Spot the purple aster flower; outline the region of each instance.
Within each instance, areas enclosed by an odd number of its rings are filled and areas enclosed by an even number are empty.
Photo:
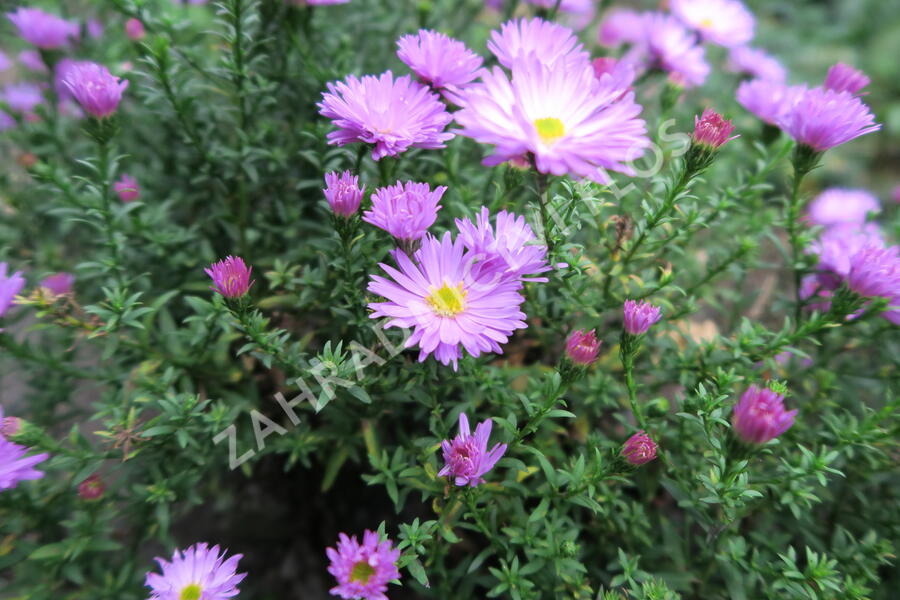
[[[47,291],[54,296],[66,295],[72,293],[75,278],[73,274],[65,272],[61,272],[49,276],[43,279],[40,283],[40,287]]]
[[[850,258],[850,266],[847,282],[849,288],[864,297],[883,297],[889,300],[889,310],[885,311],[882,315],[894,324],[900,324],[900,246],[881,247],[872,243],[857,252]]]
[[[809,204],[807,211],[807,221],[814,225],[828,226],[846,223],[853,223],[860,224],[865,222],[869,214],[881,212],[880,203],[876,197],[865,189],[851,189],[831,188],[824,191]]]
[[[400,577],[396,564],[401,552],[395,548],[390,540],[381,541],[377,532],[364,530],[362,545],[358,542],[356,536],[349,537],[344,533],[340,533],[337,548],[326,548],[326,554],[330,561],[328,571],[337,579],[338,585],[330,590],[330,594],[346,599],[379,600],[389,600],[385,594],[388,588],[388,583]]]
[[[485,165],[493,165],[512,160],[532,160],[539,172],[560,175],[570,174],[608,184],[610,180],[605,168],[633,175],[633,169],[625,163],[641,156],[648,145],[645,122],[638,118],[642,108],[635,103],[633,92],[616,88],[611,78],[597,80],[589,61],[578,65],[563,60],[550,68],[534,57],[516,62],[512,69],[512,80],[499,68],[482,72],[482,82],[469,86],[464,92],[464,107],[453,116],[462,127],[460,133],[481,143],[495,145],[493,153],[483,161]]]
[[[801,300],[805,301],[804,308],[811,311],[828,312],[831,307],[831,299],[839,285],[840,280],[832,275],[824,273],[806,275],[802,278],[799,295]]]
[[[44,475],[42,471],[35,470],[34,466],[48,459],[50,455],[43,453],[29,456],[25,456],[29,449],[24,446],[9,441],[4,436],[0,436],[0,491],[15,488],[20,481],[41,479]],[[0,411],[0,420],[2,420],[2,411]]]
[[[629,90],[634,82],[636,75],[633,66],[622,60],[610,57],[599,57],[592,60],[591,64],[596,78],[607,85],[620,89],[624,92]],[[604,80],[609,77],[609,82]]]
[[[635,466],[642,465],[655,459],[657,455],[657,445],[642,429],[629,438],[622,447],[621,453],[628,463]]]
[[[46,73],[48,69],[40,54],[37,50],[23,50],[18,55],[18,61],[29,70],[38,73]]]
[[[746,74],[754,78],[781,83],[785,83],[787,76],[787,72],[782,63],[765,51],[747,46],[739,46],[730,49],[728,67],[733,71]]]
[[[736,96],[738,102],[751,113],[769,125],[776,125],[786,114],[790,112],[807,90],[806,85],[789,86],[775,81],[759,79],[742,82],[737,89]]]
[[[649,328],[660,320],[662,316],[661,309],[645,301],[636,302],[633,300],[626,300],[623,309],[625,331],[632,335],[641,335],[647,332]]]
[[[43,49],[54,49],[59,48],[66,44],[69,38],[77,38],[79,34],[79,28],[78,24],[67,21],[55,15],[47,13],[40,9],[20,7],[15,12],[7,13],[7,17],[14,24],[22,38],[33,45]]]
[[[454,135],[443,131],[452,118],[439,98],[426,86],[412,80],[409,75],[396,78],[388,71],[380,76],[365,75],[360,79],[352,75],[341,81],[327,84],[328,90],[319,104],[320,114],[332,120],[339,129],[328,134],[329,144],[343,145],[354,142],[374,144],[372,158],[377,161],[386,156],[395,156],[412,147],[430,149],[443,148],[445,142]]]
[[[81,106],[87,112],[99,119],[108,117],[115,113],[121,100],[123,91],[128,87],[129,82],[113,76],[105,66],[87,61],[80,61],[72,64],[66,68],[63,77],[63,82],[72,96]]]
[[[459,416],[459,434],[451,440],[444,440],[441,444],[445,466],[439,471],[438,476],[446,476],[452,479],[455,485],[475,487],[484,482],[483,475],[492,469],[508,448],[506,444],[495,444],[489,452],[487,448],[492,428],[492,422],[489,418],[476,426],[474,435],[471,434],[469,423],[466,414],[462,412]]]
[[[580,330],[576,330],[571,333],[567,340],[566,347],[566,354],[574,363],[587,366],[595,362],[598,356],[601,342],[597,339],[595,330],[586,331]]]
[[[12,128],[16,126],[17,123],[15,119],[4,111],[0,110],[0,132],[5,131]]]
[[[648,67],[661,69],[669,73],[674,82],[687,87],[703,85],[710,71],[710,65],[706,62],[704,48],[697,44],[693,35],[671,16],[660,13],[646,13],[644,28],[646,38],[642,46],[635,47],[630,53],[632,61],[647,54]]]
[[[17,271],[8,276],[8,266],[6,262],[0,262],[0,318],[4,315],[14,303],[14,299],[20,292],[25,285],[25,281],[21,271]]]
[[[477,76],[483,61],[481,57],[466,47],[464,43],[438,32],[423,29],[416,34],[403,36],[397,42],[399,58],[423,81],[438,89],[445,88],[456,89],[474,80]]]
[[[5,86],[3,93],[3,99],[13,111],[25,115],[33,114],[34,109],[44,101],[42,88],[37,84],[26,82],[19,83],[11,83]]]
[[[700,117],[695,116],[695,129],[693,135],[693,143],[697,144],[701,144],[713,149],[717,149],[729,141],[740,136],[730,136],[734,128],[731,120],[726,120],[714,110],[710,108],[706,108]]]
[[[13,66],[13,62],[6,53],[0,50],[0,72],[4,72],[9,69]]]
[[[645,28],[646,24],[645,13],[641,13],[631,10],[614,10],[605,17],[600,27],[599,38],[600,43],[609,47],[615,47],[624,43],[635,44],[645,43],[646,35]]]
[[[735,432],[744,441],[753,444],[763,444],[779,436],[793,425],[798,410],[785,411],[783,396],[768,388],[762,388],[752,385],[743,394],[733,411],[732,423]]]
[[[489,208],[483,206],[474,223],[469,219],[456,219],[459,236],[466,248],[474,252],[483,272],[492,271],[497,277],[521,279],[527,276],[549,271],[551,267],[546,262],[547,247],[539,242],[524,217],[503,211],[496,214],[496,227],[491,225]],[[541,277],[527,280],[546,282],[547,278]]]
[[[90,37],[94,39],[98,39],[103,36],[104,31],[104,27],[101,21],[97,18],[87,19],[86,26],[87,32]]]
[[[145,28],[142,22],[135,18],[129,18],[126,22],[124,27],[126,35],[131,41],[138,41],[144,38],[146,34]]]
[[[216,291],[226,298],[238,298],[247,294],[254,281],[250,280],[252,267],[248,268],[241,257],[228,256],[227,258],[213,264],[208,268],[204,269],[206,273],[213,281],[214,285],[209,288]]]
[[[406,182],[405,184],[398,181],[395,185],[376,189],[371,198],[371,208],[363,213],[362,220],[386,231],[396,238],[409,241],[422,238],[436,219],[437,213],[441,208],[439,202],[447,188],[440,185],[432,191],[427,183]]]
[[[703,39],[727,47],[740,46],[746,44],[753,38],[755,21],[751,12],[738,0],[671,0],[670,9],[686,25],[699,32]]]
[[[558,62],[580,66],[589,62],[589,55],[570,28],[538,18],[509,21],[503,24],[499,31],[493,31],[487,45],[489,49],[503,66],[510,68],[520,59],[532,57],[550,67]]]
[[[843,63],[838,62],[829,69],[824,82],[824,88],[839,92],[845,91],[853,94],[857,94],[871,82],[870,78],[861,71]]]
[[[424,361],[430,353],[445,366],[452,362],[455,371],[462,347],[471,355],[478,356],[483,352],[502,353],[501,343],[506,343],[513,330],[526,328],[520,306],[525,299],[518,293],[521,285],[517,280],[500,279],[471,267],[478,257],[471,251],[466,252],[461,238],[453,241],[449,232],[439,239],[427,235],[412,260],[402,251],[394,250],[392,254],[400,270],[382,263],[381,267],[392,279],[371,275],[368,292],[384,297],[388,301],[370,303],[371,318],[390,317],[385,327],[413,328],[413,332],[405,342],[406,348],[419,344],[419,362]]]
[[[140,188],[136,179],[128,174],[122,174],[119,180],[115,182],[113,186],[114,190],[122,202],[129,203],[140,198]]]
[[[791,109],[779,119],[778,125],[800,144],[807,146],[818,152],[822,152],[861,136],[881,129],[881,125],[875,123],[874,117],[867,106],[857,97],[848,92],[838,92],[821,88],[813,88],[805,92]]]
[[[339,175],[335,172],[331,172],[325,175],[326,187],[323,191],[329,205],[334,213],[342,217],[351,217],[358,211],[366,186],[358,187],[358,176],[354,175],[349,171],[345,171]]]
[[[851,257],[865,247],[870,246],[884,247],[884,242],[881,231],[877,224],[843,223],[828,227],[820,234],[819,239],[813,242],[808,249],[808,253],[818,255],[817,270],[836,275],[842,278],[848,275],[851,265]]]
[[[183,551],[175,550],[170,562],[160,558],[155,558],[163,573],[147,573],[144,586],[151,588],[149,600],[225,600],[237,596],[239,592],[237,586],[246,577],[246,573],[236,573],[238,563],[243,555],[238,554],[226,559],[226,551],[221,551],[218,545],[209,548],[206,543],[198,543]]]

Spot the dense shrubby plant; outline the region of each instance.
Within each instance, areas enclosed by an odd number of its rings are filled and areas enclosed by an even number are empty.
[[[585,0],[429,0],[408,3],[358,0],[36,1],[6,8],[0,57],[0,339],[3,399],[0,425],[0,598],[49,599],[399,598],[634,599],[712,598],[885,599],[896,596],[895,545],[900,536],[897,395],[900,310],[897,198],[888,199],[890,160],[897,161],[897,11],[876,0],[818,3],[675,0],[638,7]]]

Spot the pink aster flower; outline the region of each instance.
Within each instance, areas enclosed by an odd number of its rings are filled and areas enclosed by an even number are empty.
[[[661,309],[645,301],[636,302],[633,300],[625,300],[623,312],[624,318],[624,325],[626,332],[632,335],[641,335],[647,332],[651,326],[658,322],[662,318]]]
[[[875,123],[874,117],[867,106],[857,97],[848,92],[838,92],[822,88],[812,88],[804,93],[793,107],[779,119],[778,125],[800,144],[807,146],[818,152],[822,152],[861,136],[881,129],[881,125]]]
[[[596,78],[605,84],[621,90],[624,92],[629,90],[634,82],[636,76],[633,66],[624,61],[611,57],[598,57],[591,61],[591,64]],[[609,77],[609,82],[603,81]]]
[[[385,264],[379,265],[391,279],[372,274],[368,292],[384,297],[388,301],[370,303],[371,318],[389,317],[386,327],[400,327],[414,329],[404,344],[407,348],[419,344],[419,362],[424,361],[430,353],[444,365],[452,363],[455,371],[463,348],[470,354],[477,357],[483,352],[503,353],[500,344],[505,343],[515,330],[526,328],[520,306],[525,299],[518,293],[521,285],[517,280],[499,279],[472,267],[478,256],[470,251],[466,252],[461,238],[453,241],[449,232],[439,239],[427,235],[414,256],[415,262],[399,249],[391,252],[400,270]]]
[[[635,466],[639,466],[651,461],[657,457],[657,445],[642,429],[629,438],[622,447],[621,453],[628,463]]]
[[[839,92],[845,91],[853,94],[857,94],[871,82],[870,78],[861,71],[843,63],[838,62],[829,69],[824,82],[824,88]]]
[[[854,254],[850,259],[850,266],[847,282],[849,288],[864,297],[882,297],[889,299],[889,309],[881,315],[895,324],[900,324],[900,246],[881,247],[873,244],[865,247]]]
[[[253,267],[247,267],[242,258],[231,256],[213,264],[204,271],[213,281],[214,285],[209,288],[216,291],[226,298],[237,298],[246,295],[254,282],[250,280]]]
[[[846,277],[850,269],[852,256],[867,246],[885,247],[884,240],[879,226],[874,223],[843,223],[828,227],[820,234],[819,238],[809,246],[808,253],[818,255],[817,270],[834,274],[840,277]]]
[[[447,88],[456,89],[474,80],[477,76],[483,61],[481,57],[466,47],[464,43],[449,37],[442,33],[424,29],[415,34],[403,36],[398,41],[398,57],[423,81],[428,83],[435,89]]]
[[[376,189],[371,197],[372,203],[371,208],[363,213],[362,220],[386,231],[399,240],[416,240],[422,238],[434,222],[441,207],[439,203],[441,198],[446,190],[446,186],[438,186],[432,191],[427,183],[403,182],[399,181],[394,185]]]
[[[335,214],[342,217],[351,217],[358,211],[366,186],[358,187],[358,176],[354,175],[349,171],[345,171],[339,175],[335,172],[331,172],[325,175],[326,187],[323,192],[330,207]]]
[[[641,156],[648,145],[645,122],[639,118],[641,107],[635,103],[633,92],[615,88],[611,79],[597,80],[589,61],[578,65],[563,60],[550,68],[534,57],[516,62],[513,66],[511,81],[502,69],[496,67],[491,71],[483,71],[482,82],[469,86],[464,93],[464,107],[453,116],[462,127],[460,133],[481,143],[495,146],[493,153],[483,161],[487,165],[532,158],[538,172],[559,175],[570,174],[608,184],[610,180],[605,168],[633,175],[633,169],[625,163]]]
[[[99,500],[105,494],[105,486],[102,480],[98,474],[92,474],[80,483],[78,487],[78,494],[81,499],[89,501]]]
[[[774,81],[762,79],[755,79],[740,83],[736,93],[737,100],[744,108],[769,125],[776,125],[784,116],[790,112],[807,90],[805,85],[790,86]]]
[[[703,39],[727,47],[740,46],[746,44],[753,38],[755,22],[753,15],[740,0],[671,0],[670,8],[677,17],[688,26],[699,32]]]
[[[445,465],[437,475],[442,477],[446,476],[452,479],[457,486],[466,486],[475,487],[484,482],[483,475],[492,469],[508,448],[506,444],[495,444],[489,452],[487,448],[492,428],[492,422],[489,418],[476,426],[474,435],[471,434],[469,423],[466,414],[462,412],[459,416],[459,433],[453,440],[444,440],[441,444]]]
[[[114,190],[122,202],[127,203],[131,202],[140,198],[140,188],[136,179],[128,174],[123,174],[119,180],[115,182],[113,186]]]
[[[52,295],[57,296],[70,294],[72,292],[75,278],[73,274],[65,272],[60,272],[49,276],[43,279],[40,283],[40,287],[47,291]]]
[[[733,411],[732,424],[735,432],[744,441],[753,444],[763,444],[781,435],[793,425],[798,410],[785,411],[784,397],[770,389],[751,385],[743,394]]]
[[[714,110],[710,108],[706,108],[700,117],[695,116],[695,129],[693,133],[693,143],[704,145],[713,149],[717,149],[729,141],[740,136],[730,136],[734,128],[731,120],[726,120]]]
[[[135,18],[129,18],[126,22],[124,27],[126,35],[131,41],[138,41],[144,38],[146,34],[145,28],[142,22]]]
[[[45,453],[28,456],[25,454],[30,450],[24,446],[12,442],[0,435],[0,491],[16,488],[20,481],[40,479],[44,476],[43,472],[36,470],[34,466],[48,459],[49,455]],[[0,420],[2,420],[2,411],[0,411]]]
[[[360,79],[352,75],[341,81],[326,84],[328,88],[319,104],[320,114],[333,120],[338,129],[328,134],[329,144],[342,145],[354,142],[374,144],[372,159],[379,160],[385,156],[396,156],[412,147],[430,149],[443,148],[445,142],[454,135],[443,131],[452,118],[439,98],[426,86],[412,80],[409,75],[396,78],[388,71],[379,76],[366,75]]]
[[[867,190],[854,189],[831,188],[824,191],[809,204],[807,211],[807,221],[814,225],[828,226],[846,223],[853,223],[860,224],[865,222],[869,214],[881,212],[879,200]]]
[[[595,362],[598,356],[601,342],[597,339],[595,330],[586,331],[580,330],[576,330],[571,333],[567,340],[566,347],[566,353],[569,358],[574,363],[587,366]]]
[[[246,573],[236,573],[237,565],[243,555],[238,554],[226,559],[226,551],[221,551],[218,545],[209,548],[206,543],[198,543],[183,551],[175,550],[170,562],[160,558],[155,558],[163,574],[147,573],[144,586],[151,588],[149,600],[225,600],[237,596],[239,592],[237,586],[246,577]]]
[[[0,317],[4,316],[9,309],[14,303],[15,296],[19,294],[25,285],[25,281],[21,271],[17,271],[8,276],[8,266],[6,262],[0,262]]]
[[[483,206],[474,223],[468,218],[456,220],[459,236],[466,248],[475,253],[482,272],[492,272],[499,278],[513,278],[518,279],[548,271],[552,268],[546,262],[547,247],[539,242],[524,217],[503,210],[496,215],[496,227],[491,225],[489,208]],[[527,280],[546,282],[548,278],[540,277]]]
[[[643,49],[635,48],[631,53],[639,55],[647,53],[649,57],[649,68],[658,68],[668,72],[675,82],[686,87],[703,85],[710,71],[710,66],[706,61],[704,48],[697,44],[693,35],[671,16],[660,13],[646,13],[644,29],[646,37]]]
[[[553,66],[559,61],[571,66],[589,63],[589,55],[570,28],[538,18],[528,19],[513,20],[503,24],[499,31],[493,31],[487,45],[489,50],[496,56],[501,65],[510,68],[520,59],[532,57],[548,66]]]
[[[337,548],[326,548],[326,554],[330,561],[328,570],[336,579],[339,584],[330,590],[330,594],[346,599],[379,600],[389,600],[385,594],[388,588],[388,583],[401,577],[396,565],[401,551],[395,548],[390,540],[381,541],[377,532],[364,530],[362,545],[358,542],[356,536],[349,537],[344,533],[340,533]]]
[[[764,51],[759,49],[746,46],[738,46],[730,49],[728,66],[730,70],[748,75],[754,78],[781,83],[785,83],[787,76],[787,71],[780,61]]]
[[[115,113],[121,100],[123,91],[128,87],[129,82],[113,76],[105,66],[92,62],[82,61],[71,64],[65,71],[63,78],[63,82],[72,96],[81,106],[86,111],[95,117],[100,119],[108,117]]]
[[[40,9],[20,7],[15,12],[7,13],[7,17],[14,24],[22,38],[33,45],[43,49],[54,49],[59,48],[66,44],[70,38],[77,38],[79,34],[79,27],[77,23],[67,21],[55,15],[47,13]]]

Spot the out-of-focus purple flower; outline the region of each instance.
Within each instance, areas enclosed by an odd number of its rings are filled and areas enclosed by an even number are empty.
[[[467,249],[474,253],[482,272],[493,271],[497,277],[521,279],[551,270],[546,261],[547,247],[539,242],[525,218],[506,211],[499,212],[496,216],[496,227],[491,225],[489,208],[483,206],[474,223],[468,218],[455,220],[460,238]],[[547,282],[546,277],[528,279],[528,281]]]
[[[861,136],[881,129],[881,125],[875,123],[874,116],[866,105],[857,97],[848,92],[838,92],[822,88],[812,88],[804,93],[793,107],[778,120],[778,125],[798,143],[809,147],[818,152],[822,152]]]
[[[703,112],[701,116],[695,116],[695,129],[693,133],[693,143],[697,144],[701,144],[713,149],[717,149],[729,141],[740,136],[730,136],[734,128],[732,121],[724,119],[721,115],[711,108],[706,108]]]
[[[900,246],[881,247],[872,243],[861,249],[850,258],[850,266],[847,282],[849,288],[864,297],[882,297],[889,299],[889,308],[881,315],[895,324],[900,324]]]
[[[104,31],[104,27],[102,23],[99,19],[93,18],[87,21],[86,26],[87,32],[90,37],[94,39],[98,39],[103,36]]]
[[[25,280],[20,270],[8,275],[8,266],[6,262],[0,262],[0,317],[4,316],[9,309],[14,303],[15,296],[19,294],[25,285]]]
[[[860,224],[865,222],[868,215],[880,212],[881,208],[878,199],[868,191],[863,189],[852,189],[830,188],[818,195],[809,205],[807,211],[807,221],[813,225],[830,226],[845,223],[853,223]]]
[[[124,91],[128,86],[129,82],[113,76],[105,66],[87,61],[79,61],[72,64],[66,68],[63,77],[63,82],[73,97],[81,106],[87,112],[99,119],[106,118],[116,112]]]
[[[4,72],[9,69],[13,66],[13,62],[6,53],[0,50],[0,72]]]
[[[625,460],[632,465],[637,466],[642,465],[655,459],[657,455],[657,444],[642,429],[629,438],[622,447],[621,453]]]
[[[78,62],[65,56],[55,65],[54,76],[54,89],[58,99],[62,102],[66,100],[74,100],[70,92],[68,87],[64,82],[69,69]]]
[[[45,474],[35,469],[34,466],[48,459],[50,454],[44,453],[26,456],[29,449],[24,446],[9,441],[4,436],[0,436],[0,491],[16,488],[20,481],[41,479]]]
[[[70,22],[37,8],[20,7],[15,12],[7,13],[8,18],[16,27],[21,37],[33,45],[43,49],[55,49],[64,46],[70,38],[77,38],[79,34],[79,27],[77,23]]]
[[[781,83],[785,83],[787,76],[787,72],[781,62],[763,50],[746,46],[738,46],[730,49],[728,66],[730,70],[749,75],[754,78]]]
[[[143,39],[146,33],[145,28],[142,22],[135,18],[129,18],[126,22],[124,27],[126,35],[130,40],[135,41]]]
[[[412,147],[430,149],[442,148],[455,134],[443,131],[452,118],[437,95],[426,86],[412,80],[409,75],[396,78],[388,71],[379,76],[364,75],[361,80],[351,74],[345,80],[326,84],[328,88],[318,106],[322,115],[333,120],[338,129],[328,134],[329,144],[343,145],[354,142],[374,144],[372,156],[373,160],[379,160],[385,156],[395,156]]]
[[[140,188],[136,179],[130,175],[123,173],[119,180],[114,183],[113,187],[122,202],[127,203],[132,202],[140,197]]]
[[[204,269],[206,273],[212,280],[214,285],[209,288],[216,291],[226,298],[237,298],[246,295],[254,282],[250,280],[253,267],[247,267],[242,258],[231,256],[213,264],[208,268]]]
[[[327,547],[326,552],[329,561],[328,571],[336,578],[338,585],[330,590],[330,594],[349,600],[389,600],[385,594],[391,581],[400,577],[396,564],[400,556],[400,550],[395,548],[390,540],[381,541],[377,532],[364,530],[362,545],[358,542],[356,536],[349,537],[344,533],[340,533],[336,548]]]
[[[10,438],[20,431],[22,424],[21,419],[13,416],[4,416],[4,412],[2,406],[0,406],[0,438],[12,439]]]
[[[459,133],[482,143],[495,146],[493,153],[483,161],[487,166],[532,157],[538,172],[559,175],[570,174],[603,183],[611,181],[605,169],[634,174],[633,168],[627,164],[642,155],[649,142],[644,121],[639,118],[641,107],[635,103],[633,92],[616,88],[611,78],[597,79],[589,62],[578,64],[560,60],[552,68],[533,56],[516,61],[512,69],[512,79],[500,68],[482,72],[482,81],[468,86],[465,91],[463,109],[453,115],[462,128]]]
[[[44,98],[42,89],[38,84],[27,82],[7,84],[4,89],[2,97],[12,110],[24,115],[31,115],[36,107],[44,102]]]
[[[840,279],[829,273],[805,275],[801,281],[800,291],[799,295],[801,300],[807,301],[811,298],[815,298],[819,301],[810,301],[805,303],[804,308],[811,311],[827,312],[831,307],[831,299],[834,295],[834,291],[839,287]]]
[[[743,394],[733,411],[732,423],[735,432],[744,441],[753,444],[763,444],[779,436],[793,425],[798,410],[785,411],[783,396],[768,388],[760,388],[752,384]]]
[[[892,198],[895,204],[896,203],[900,203],[900,185],[896,185],[892,191]]]
[[[599,38],[600,43],[609,47],[615,47],[625,43],[635,44],[644,42],[646,38],[645,25],[646,25],[645,14],[630,10],[617,9],[606,15],[600,27]]]
[[[30,49],[32,50],[23,50],[18,55],[18,62],[31,71],[38,73],[45,73],[49,70],[41,57],[40,53],[36,50]]]
[[[462,347],[470,354],[477,357],[483,352],[502,353],[501,343],[505,343],[515,330],[527,327],[520,306],[525,299],[519,293],[522,284],[516,280],[494,277],[471,267],[476,255],[470,251],[466,252],[461,239],[453,241],[448,231],[440,240],[427,235],[414,256],[415,262],[401,250],[394,250],[392,254],[400,270],[385,264],[379,265],[391,279],[372,274],[367,290],[388,300],[370,303],[371,318],[390,317],[385,327],[413,328],[413,332],[404,343],[407,348],[419,344],[419,362],[423,361],[431,354],[444,365],[452,363],[455,371]]]
[[[72,292],[75,279],[73,274],[65,272],[60,272],[49,276],[43,279],[40,283],[40,287],[46,290],[51,294],[55,296],[67,295]]]
[[[424,29],[415,34],[403,36],[398,41],[398,57],[421,79],[436,89],[448,88],[452,90],[463,86],[476,78],[483,61],[481,57],[466,47],[464,43],[438,32]]]
[[[870,78],[860,71],[846,64],[838,62],[829,69],[824,82],[824,88],[840,92],[845,91],[853,94],[857,94],[871,82]]]
[[[623,309],[625,331],[632,335],[641,335],[647,332],[651,326],[658,322],[662,316],[660,308],[655,306],[648,302],[644,301],[637,302],[633,300],[626,300]]]
[[[566,347],[566,354],[574,363],[582,365],[589,365],[596,361],[598,355],[601,342],[597,339],[595,330],[586,331],[580,330],[576,330],[571,333],[567,340]]]
[[[696,37],[671,15],[655,12],[641,14],[643,22],[638,31],[643,34],[623,58],[627,63],[647,69],[659,69],[669,73],[671,80],[677,84],[686,87],[702,85],[710,71],[710,66],[706,61],[704,48],[696,42]]]
[[[780,119],[790,112],[807,90],[805,85],[789,86],[778,82],[762,79],[756,79],[742,82],[737,89],[736,96],[738,102],[751,113],[769,125],[777,125]]]
[[[236,573],[237,567],[242,555],[238,554],[226,559],[226,551],[220,551],[219,546],[208,547],[207,543],[198,543],[183,551],[175,550],[170,562],[160,558],[156,558],[162,573],[147,573],[144,585],[150,589],[150,600],[225,600],[237,596],[239,592],[237,587],[246,576],[246,573]]]
[[[484,482],[483,475],[492,469],[508,448],[506,444],[495,444],[489,452],[487,447],[492,427],[492,422],[489,418],[476,426],[474,435],[472,435],[466,414],[462,412],[459,416],[459,433],[453,440],[444,440],[441,444],[445,465],[437,475],[452,478],[456,486],[467,486],[474,487]]]
[[[335,214],[344,217],[351,217],[358,211],[366,186],[358,187],[358,176],[354,175],[349,171],[345,171],[339,175],[337,172],[331,172],[325,175],[326,187],[323,191],[329,205]]]
[[[379,188],[374,191],[371,198],[371,208],[363,213],[362,220],[386,231],[399,240],[416,240],[422,238],[434,222],[441,207],[439,203],[441,198],[446,190],[446,186],[438,186],[432,191],[427,183],[408,182],[404,183],[398,181],[395,185]]]
[[[753,15],[739,0],[671,0],[670,9],[685,24],[699,32],[703,39],[727,47],[741,46],[747,44],[753,38],[755,22]]]
[[[622,90],[623,93],[629,90],[634,82],[635,76],[636,75],[633,66],[624,61],[611,57],[599,57],[592,60],[591,64],[596,78],[606,85]],[[609,82],[604,80],[609,77]]]
[[[102,480],[98,474],[92,474],[80,483],[78,487],[78,494],[81,499],[89,501],[101,499],[105,492],[105,486]]]
[[[489,49],[503,66],[511,69],[518,60],[532,58],[548,66],[552,66],[559,62],[580,66],[589,62],[589,56],[573,31],[567,27],[538,18],[507,21],[502,25],[499,31],[493,31],[487,45]]]
[[[16,126],[17,122],[13,117],[1,110],[0,111],[0,132],[5,131],[12,128]]]
[[[818,256],[817,270],[834,274],[840,277],[846,277],[850,269],[852,256],[867,246],[884,247],[884,240],[879,226],[874,223],[843,223],[828,227],[821,233],[818,239],[809,246],[808,252]]]

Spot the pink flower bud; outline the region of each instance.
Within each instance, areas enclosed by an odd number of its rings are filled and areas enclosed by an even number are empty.
[[[693,142],[697,144],[702,144],[710,147],[714,149],[719,148],[729,141],[739,136],[733,136],[729,137],[734,128],[731,120],[727,120],[710,108],[705,109],[700,117],[695,117],[695,130],[693,134]]]
[[[105,491],[105,486],[98,474],[93,474],[79,484],[78,489],[79,498],[80,497],[85,500],[91,501],[100,499],[103,495]]]
[[[213,264],[205,270],[215,284],[210,288],[227,298],[236,298],[244,296],[249,290],[253,283],[250,279],[252,268],[248,268],[240,257],[229,256],[225,259]]]
[[[145,36],[145,28],[141,21],[135,18],[129,18],[125,24],[125,31],[128,38],[133,41],[137,41],[143,39]]]
[[[576,330],[569,336],[566,346],[566,351],[567,355],[574,363],[582,365],[591,365],[597,358],[601,342],[596,337],[595,330],[591,330],[587,332],[580,330]]]
[[[628,463],[637,466],[642,465],[656,458],[657,452],[657,445],[642,429],[629,438],[623,446],[621,453]]]
[[[77,100],[84,110],[99,119],[106,118],[115,113],[121,100],[122,94],[127,87],[129,82],[113,76],[106,67],[99,64],[87,61],[72,63],[65,71],[63,82],[73,97]]]
[[[335,214],[344,217],[350,217],[358,211],[366,185],[358,187],[358,176],[354,175],[349,171],[345,171],[339,175],[335,172],[328,173],[325,177],[326,187],[323,191],[329,205]]]
[[[793,425],[798,410],[786,411],[783,400],[783,396],[768,388],[760,388],[754,385],[746,390],[735,407],[733,413],[732,422],[734,430],[739,437],[746,442],[754,444],[763,444],[779,436]]]
[[[645,301],[636,302],[633,300],[627,300],[624,305],[624,324],[626,332],[632,335],[640,335],[646,333],[650,327],[661,319],[661,309]]]
[[[134,201],[140,197],[140,189],[138,183],[135,178],[127,174],[123,174],[119,181],[114,183],[113,187],[122,202],[127,203]]]

